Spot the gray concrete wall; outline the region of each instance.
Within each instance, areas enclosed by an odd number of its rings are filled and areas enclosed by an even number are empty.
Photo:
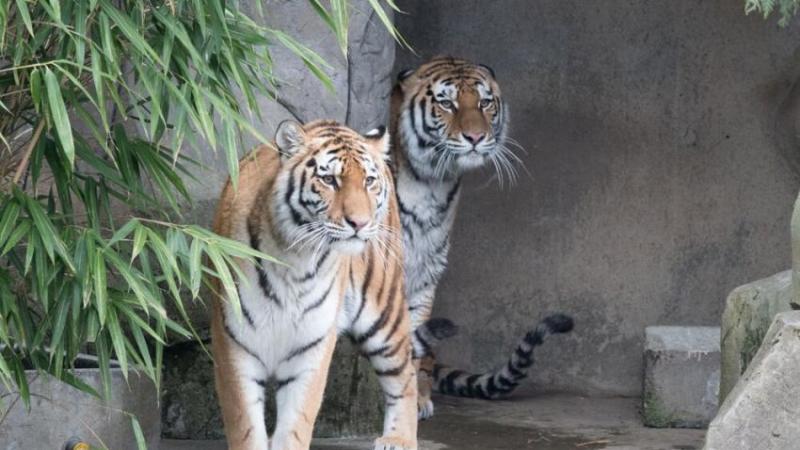
[[[451,265],[439,291],[436,312],[462,324],[462,334],[439,351],[440,360],[474,369],[488,368],[502,362],[518,336],[547,311],[564,311],[576,315],[576,330],[570,338],[556,338],[539,353],[534,379],[538,385],[575,390],[635,394],[641,391],[643,327],[655,324],[718,325],[727,293],[736,286],[790,267],[789,218],[799,179],[787,160],[779,142],[796,142],[793,128],[775,132],[775,125],[797,124],[796,116],[787,113],[785,101],[794,71],[792,56],[800,34],[797,24],[784,30],[755,16],[744,17],[742,0],[685,1],[457,0],[405,0],[398,3],[408,14],[395,17],[398,25],[420,55],[399,51],[395,69],[413,66],[433,55],[447,53],[487,63],[495,69],[512,112],[511,133],[529,152],[521,155],[531,176],[523,176],[516,187],[500,190],[485,172],[468,178],[453,238]]]

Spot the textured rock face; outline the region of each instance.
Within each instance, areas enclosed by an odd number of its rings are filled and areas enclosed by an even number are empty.
[[[163,437],[173,439],[223,439],[224,435],[222,419],[214,388],[213,367],[211,359],[198,343],[186,342],[170,349],[165,358],[161,417]],[[315,437],[330,437],[372,435],[380,432],[383,416],[383,397],[370,364],[356,351],[347,338],[341,338],[338,344],[331,367],[323,403],[315,428]],[[268,430],[274,426],[275,412],[274,403],[268,401],[266,414]],[[274,399],[272,388],[268,387],[267,399]]]
[[[761,345],[762,341],[774,318],[779,312],[789,311],[792,292],[792,272],[787,270],[767,278],[738,287],[729,294],[722,318],[721,362],[722,366],[720,392],[720,403],[724,401],[727,395],[734,387]]]
[[[655,326],[646,328],[646,336],[644,356],[645,373],[643,399],[643,416],[645,425],[653,427],[701,428],[706,426],[716,413],[720,374],[719,365],[720,357],[719,353],[720,329],[713,327],[689,327]]]
[[[778,314],[764,338],[763,343],[740,380],[729,394],[709,428],[704,449],[709,450],[785,450],[796,449],[800,440],[800,427],[797,420],[800,415],[800,385],[797,381],[797,375],[800,371],[800,313],[795,311]]]
[[[794,309],[800,309],[800,193],[795,203],[791,223],[792,255],[792,283],[793,289],[791,303]]]
[[[96,398],[54,379],[31,371],[27,372],[31,396],[31,410],[27,410],[21,400],[16,400],[17,393],[8,393],[0,384],[0,450],[39,450],[62,449],[72,437],[91,444],[93,448],[103,448],[103,444],[113,450],[136,450],[137,446],[129,414],[137,416],[149,449],[157,449],[160,436],[160,424],[158,412],[158,404],[155,386],[148,378],[131,373],[126,381],[119,369],[112,369],[112,399],[107,403],[102,403]],[[74,374],[85,383],[100,390],[100,373],[95,369],[76,369]]]

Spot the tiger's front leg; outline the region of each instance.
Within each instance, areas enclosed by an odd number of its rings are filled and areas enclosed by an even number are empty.
[[[337,330],[333,326],[326,336],[319,343],[312,342],[294,352],[279,368],[276,375],[277,383],[276,399],[278,414],[276,427],[271,444],[271,450],[306,450],[310,448],[314,424],[322,402],[332,356],[337,338]]]
[[[389,306],[385,305],[365,305],[359,322],[367,325],[360,329],[353,330],[356,343],[360,345],[362,351],[369,359],[377,375],[384,394],[386,409],[384,419],[383,435],[375,441],[374,450],[417,450],[417,380],[412,358],[409,317],[404,302],[398,301]]]
[[[264,415],[264,388],[258,383],[265,378],[266,371],[262,362],[238,342],[230,329],[223,324],[221,308],[215,306],[215,313],[212,319],[212,351],[214,358],[215,386],[222,412],[224,426],[229,450],[268,450],[268,440]]]

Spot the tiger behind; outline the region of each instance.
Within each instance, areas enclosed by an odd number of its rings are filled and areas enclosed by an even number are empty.
[[[460,194],[461,177],[469,171],[492,163],[502,183],[503,177],[514,179],[516,175],[513,163],[520,161],[508,148],[507,130],[509,113],[493,71],[487,66],[449,57],[438,57],[415,69],[401,72],[392,95],[391,113],[393,142],[393,159],[401,221],[403,225],[407,299],[415,332],[415,352],[418,357],[431,354],[431,347],[440,337],[430,329],[436,322],[428,322],[433,304],[436,287],[446,267],[450,235]],[[431,387],[444,394],[486,398],[496,398],[512,391],[533,363],[532,352],[548,334],[569,332],[573,325],[571,317],[558,314],[544,319],[521,340],[505,366],[497,371],[480,374],[473,374],[434,364],[434,359],[430,356],[422,360],[419,375],[419,416],[424,419],[433,415],[433,405],[430,399]]]
[[[320,405],[338,331],[348,331],[376,369],[386,401],[383,436],[375,441],[375,450],[416,450],[416,376],[411,360],[410,325],[403,294],[402,257],[398,215],[392,177],[386,162],[388,155],[388,135],[379,129],[364,136],[334,122],[318,121],[303,126],[290,120],[279,125],[275,141],[278,152],[264,145],[240,162],[239,185],[235,190],[229,181],[221,194],[213,230],[281,260],[286,265],[264,262],[237,261],[246,280],[237,280],[242,312],[238,316],[225,298],[215,298],[212,321],[212,349],[215,361],[215,382],[230,450],[308,450],[313,427]],[[264,388],[269,379],[276,381],[277,423],[273,435],[268,438],[264,418]]]

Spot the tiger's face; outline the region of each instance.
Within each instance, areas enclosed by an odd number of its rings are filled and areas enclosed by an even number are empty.
[[[282,155],[282,169],[277,181],[279,187],[276,191],[280,228],[289,247],[317,251],[327,246],[348,253],[362,252],[368,242],[377,240],[385,229],[383,222],[389,208],[389,197],[393,185],[387,164],[389,140],[384,128],[380,128],[363,135],[335,122],[323,121],[312,122],[304,126],[292,121],[286,121],[280,125],[276,135],[276,143]]]
[[[397,130],[404,142],[409,160],[420,174],[438,179],[457,177],[470,170],[492,163],[499,170],[510,166],[510,159],[517,159],[504,145],[508,113],[492,70],[486,66],[448,57],[435,59],[415,69],[403,72],[399,75],[397,91],[402,96]]]

